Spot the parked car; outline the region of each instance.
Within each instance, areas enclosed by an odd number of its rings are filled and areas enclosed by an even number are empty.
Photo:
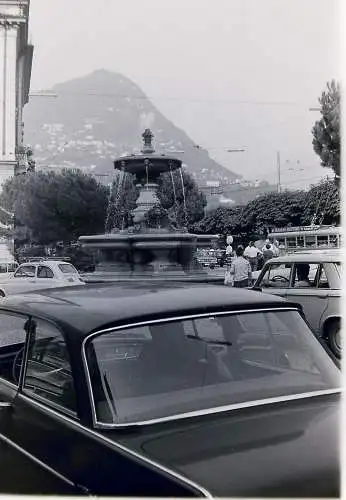
[[[277,295],[296,302],[302,305],[307,320],[311,328],[328,346],[336,357],[341,357],[341,306],[340,302],[341,294],[341,255],[339,251],[321,252],[316,251],[296,253],[280,257],[274,258],[267,262],[254,284],[254,289],[260,289],[264,292]],[[299,272],[305,269],[307,273],[307,280],[305,284],[298,283]]]
[[[138,282],[119,286],[102,285],[49,290],[4,298],[0,306],[0,491],[4,493],[41,494],[78,494],[124,496],[214,497],[223,496],[256,497],[339,497],[340,472],[339,467],[339,402],[340,394],[339,371],[303,319],[300,306],[266,294],[217,286],[211,294],[209,287],[189,284],[142,284]]]
[[[4,297],[11,294],[21,293],[32,290],[36,290],[53,287],[60,287],[80,285],[84,283],[76,269],[69,263],[63,261],[45,260],[41,260],[22,264],[18,267],[12,276],[8,276],[4,279],[0,276],[0,296]]]
[[[13,276],[15,272],[19,265],[16,261],[12,260],[2,259],[0,259],[0,283],[3,279],[7,279]]]

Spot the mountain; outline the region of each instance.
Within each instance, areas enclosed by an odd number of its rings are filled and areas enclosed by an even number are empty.
[[[195,145],[185,132],[177,127],[162,114],[150,101],[139,87],[128,78],[120,74],[102,70],[98,70],[86,76],[55,85],[53,91],[57,97],[40,97],[32,98],[25,108],[25,142],[33,147],[37,168],[58,168],[65,167],[80,168],[100,175],[113,173],[113,160],[123,154],[138,152],[142,146],[141,135],[146,127],[150,127],[154,135],[154,145],[157,151],[169,152],[181,158],[186,165],[189,172],[201,186],[210,181],[218,181],[228,184],[240,177],[210,158],[208,152]]]

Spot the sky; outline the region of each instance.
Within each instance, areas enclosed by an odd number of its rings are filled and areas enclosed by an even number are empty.
[[[335,0],[77,0],[31,0],[29,31],[31,42],[35,45],[31,90],[48,89],[55,84],[84,75],[101,68],[121,73],[132,79],[167,117],[184,130],[196,143],[209,150],[211,156],[228,168],[247,179],[264,179],[274,183],[278,181],[277,155],[279,151],[282,187],[306,187],[332,172],[319,166],[319,160],[312,148],[311,127],[320,114],[308,108],[318,107],[318,99],[329,80],[340,78],[340,2]],[[226,149],[244,148],[245,152],[229,153]]]

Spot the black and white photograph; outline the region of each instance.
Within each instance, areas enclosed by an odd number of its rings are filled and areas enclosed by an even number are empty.
[[[343,261],[341,140],[342,82],[342,0],[0,0],[0,495],[30,495],[124,497],[340,498],[342,494],[341,398]]]

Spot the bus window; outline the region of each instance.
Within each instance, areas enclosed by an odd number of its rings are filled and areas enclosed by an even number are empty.
[[[305,241],[304,236],[297,236],[297,246],[301,247],[305,247]]]
[[[297,246],[296,241],[296,237],[287,237],[286,239],[287,243],[287,247],[290,248],[295,248]]]
[[[306,247],[311,247],[316,246],[316,236],[306,236],[305,239],[306,243]]]
[[[339,246],[338,245],[338,236],[336,235],[329,235],[329,245],[335,247]]]
[[[323,235],[318,235],[317,238],[317,246],[320,247],[328,247],[328,235],[322,236]]]

